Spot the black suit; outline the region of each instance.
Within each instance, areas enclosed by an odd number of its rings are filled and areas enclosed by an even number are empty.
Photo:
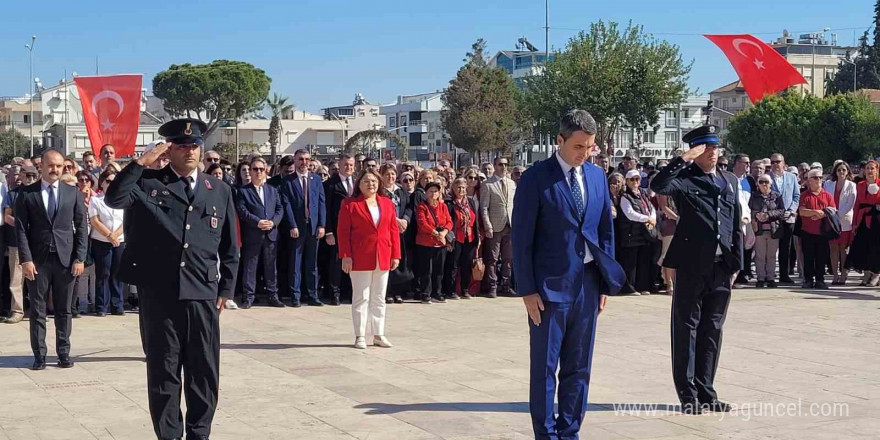
[[[707,404],[718,398],[713,385],[722,339],[722,329],[730,298],[731,276],[743,267],[743,234],[740,226],[741,208],[738,202],[740,187],[738,179],[731,173],[722,171],[719,175],[707,174],[695,165],[689,165],[680,157],[674,159],[653,178],[651,188],[657,193],[673,197],[680,216],[675,234],[664,259],[664,266],[677,269],[672,311],[672,344],[673,378],[679,398],[683,405],[699,403]]]
[[[285,233],[289,234],[286,230],[279,232],[278,226],[282,220],[284,211],[281,197],[276,188],[267,184],[263,184],[263,199],[261,200],[254,184],[249,184],[240,188],[236,204],[239,218],[242,238],[242,272],[243,301],[252,304],[254,301],[258,266],[262,259],[263,275],[266,290],[270,297],[278,299],[277,273],[275,263],[279,235]],[[258,225],[261,220],[271,220],[276,227],[268,231],[261,230]]]
[[[34,281],[27,280],[30,303],[30,336],[32,349],[35,357],[45,357],[47,350],[45,342],[46,330],[46,304],[48,293],[52,291],[56,331],[56,350],[59,357],[69,355],[70,347],[72,287],[74,278],[70,270],[74,262],[85,262],[87,254],[87,213],[82,194],[74,187],[59,181],[54,189],[57,205],[53,219],[51,218],[42,197],[43,180],[21,188],[15,203],[15,213],[19,258],[21,263],[31,262],[35,265],[37,273]]]
[[[216,300],[218,295],[229,299],[233,296],[239,259],[234,205],[229,185],[204,173],[197,173],[192,202],[186,194],[186,182],[169,167],[159,170],[146,170],[134,161],[121,171],[107,190],[105,201],[110,208],[125,209],[128,220],[126,236],[145,238],[141,240],[128,240],[119,274],[123,281],[136,285],[143,293],[140,297],[143,333],[147,362],[149,404],[155,432],[159,438],[183,438],[184,429],[180,414],[181,367],[185,373],[183,388],[187,404],[186,437],[209,437],[219,389],[219,327]]]
[[[334,239],[338,239],[336,233],[339,211],[343,200],[349,196],[348,190],[342,180],[341,175],[337,173],[323,183],[326,203],[326,234],[334,234]],[[327,280],[324,281],[325,291],[325,295],[334,299],[340,299],[340,283],[342,278],[341,261],[338,257],[338,248],[335,244],[334,246],[329,246],[327,251],[328,257]],[[353,186],[356,177],[352,176],[350,178]]]

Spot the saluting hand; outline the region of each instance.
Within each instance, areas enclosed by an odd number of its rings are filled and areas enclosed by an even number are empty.
[[[687,162],[691,162],[704,153],[706,149],[706,144],[702,144],[697,146],[693,147],[686,151],[681,155],[682,159]]]
[[[169,149],[170,143],[166,142],[163,142],[158,144],[152,149],[147,152],[137,160],[137,163],[143,167],[148,167],[157,160],[163,154]]]

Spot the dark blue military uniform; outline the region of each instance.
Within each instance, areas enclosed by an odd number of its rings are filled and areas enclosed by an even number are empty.
[[[678,396],[686,412],[697,410],[698,404],[716,409],[720,407],[713,384],[721,348],[722,330],[731,294],[731,276],[742,269],[743,235],[740,225],[739,184],[734,174],[724,171],[705,173],[695,164],[688,164],[680,157],[674,159],[653,178],[651,187],[655,192],[672,197],[679,211],[678,225],[664,260],[664,266],[676,269],[676,279],[672,310],[672,351],[673,377]],[[718,141],[714,126],[704,126],[691,131],[682,139],[694,146],[704,144],[712,148],[717,147]]]
[[[196,172],[194,182],[176,173],[170,165],[160,170],[145,169],[133,161],[120,172],[107,190],[105,201],[112,208],[125,209],[127,246],[124,252],[119,276],[123,282],[138,285],[143,339],[147,362],[149,404],[155,432],[159,438],[179,438],[184,436],[184,424],[180,415],[181,367],[185,373],[183,386],[187,407],[185,430],[187,438],[208,438],[218,397],[220,335],[216,302],[218,295],[227,298],[233,297],[239,259],[234,205],[230,186],[211,176]],[[175,144],[191,144],[200,142],[204,124],[199,121],[187,119],[168,122],[158,131]]]

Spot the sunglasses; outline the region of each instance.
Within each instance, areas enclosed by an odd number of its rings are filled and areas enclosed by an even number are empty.
[[[728,164],[724,163],[718,163],[717,166],[721,168],[727,168],[728,166]]]
[[[265,172],[266,170],[266,168],[262,167],[254,167],[250,169],[250,170],[254,172]]]
[[[503,162],[498,164],[499,168],[501,166],[507,167],[508,165],[508,163],[505,163]]]
[[[220,162],[220,158],[206,158],[207,161],[214,163],[218,163]]]
[[[477,180],[477,177],[473,176],[469,176],[465,178],[468,180]]]
[[[771,160],[771,164],[778,164],[782,162],[781,160]]]
[[[88,178],[83,177],[81,178],[77,178],[78,182],[86,183],[92,181]],[[25,177],[33,177],[29,175]],[[32,176],[35,177],[37,176]]]
[[[760,185],[770,185],[770,182],[768,181],[761,181],[757,183]]]
[[[412,178],[406,178],[402,179],[402,182],[414,182],[414,179]]]

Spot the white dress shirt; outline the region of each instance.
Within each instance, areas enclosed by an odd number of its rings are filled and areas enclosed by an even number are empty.
[[[259,198],[262,204],[265,205],[265,203],[263,185],[257,186],[255,184],[255,188]]]
[[[586,190],[584,182],[583,168],[578,166],[575,170],[576,181],[580,189],[581,200],[586,210],[586,200],[585,198]],[[570,165],[557,153],[556,157],[562,169],[565,180],[571,190],[570,174],[570,170],[574,167]],[[584,262],[585,264],[590,262],[594,259],[589,248],[585,242],[585,251]],[[574,198],[574,194],[572,191],[572,195]]]
[[[368,206],[374,225],[374,226],[378,226],[380,218],[381,213],[378,204],[375,206]]]
[[[89,220],[94,217],[98,217],[98,220],[112,232],[121,227],[123,223],[123,216],[124,210],[120,209],[114,209],[107,206],[104,200],[105,193],[93,194],[89,202],[88,213]],[[110,240],[95,228],[92,228],[90,235],[92,239],[104,242],[110,242]],[[120,242],[124,242],[124,234],[120,234],[118,238]]]
[[[59,206],[60,206],[59,181],[57,181],[52,184],[50,184],[44,180],[41,179],[41,194],[44,206],[48,214],[48,205],[49,207],[48,199],[49,195],[48,191],[48,187],[52,185],[55,198],[56,207],[56,213]]]

